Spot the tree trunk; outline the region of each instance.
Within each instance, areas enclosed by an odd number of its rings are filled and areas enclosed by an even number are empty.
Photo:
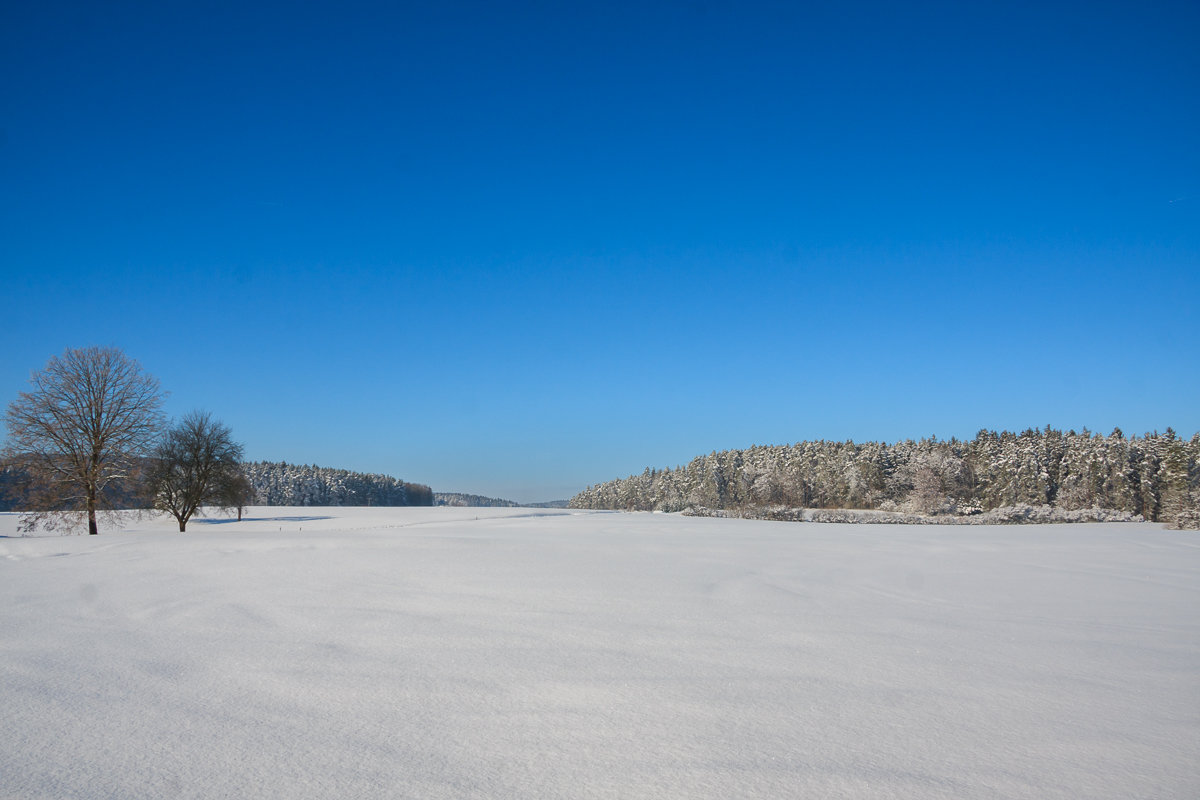
[[[87,500],[86,498],[89,531],[89,535],[98,535],[97,512],[97,508],[95,490],[93,486],[87,487]]]
[[[187,520],[181,517],[178,517],[179,529],[180,532],[185,532],[186,528]]]

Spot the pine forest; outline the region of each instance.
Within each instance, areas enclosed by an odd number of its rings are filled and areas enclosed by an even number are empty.
[[[1200,492],[1200,433],[1185,441],[1172,430],[1127,438],[1119,428],[1106,436],[1089,432],[1061,431],[1049,427],[1016,433],[981,430],[972,441],[925,439],[893,443],[820,441],[714,452],[673,469],[646,469],[642,474],[589,487],[569,501],[572,508],[677,511],[692,509],[739,510],[750,516],[773,516],[766,509],[857,509],[899,512],[927,516],[972,516],[1007,508],[1049,508],[1067,512],[1089,509],[1110,510],[1151,521],[1186,522],[1196,516]]]

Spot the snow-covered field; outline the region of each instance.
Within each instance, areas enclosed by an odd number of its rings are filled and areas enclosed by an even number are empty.
[[[638,514],[487,509],[255,508],[244,523],[196,519],[182,535],[163,517],[93,537],[16,538],[16,517],[0,514],[0,601],[0,796],[21,798],[1200,798],[1200,536],[1147,524],[981,527],[817,525]]]

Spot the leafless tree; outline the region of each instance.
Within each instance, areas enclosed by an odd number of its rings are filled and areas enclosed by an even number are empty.
[[[89,534],[98,534],[97,512],[112,507],[120,494],[127,496],[137,481],[137,472],[164,424],[161,409],[164,396],[157,379],[145,373],[139,363],[113,347],[67,349],[61,356],[52,357],[41,371],[31,374],[31,391],[21,393],[8,408],[5,417],[8,433],[6,456],[29,476],[25,504],[30,513],[26,519],[29,527],[66,525],[86,514]]]
[[[249,505],[253,503],[256,497],[256,490],[244,470],[240,468],[225,475],[218,492],[219,496],[215,504],[220,507],[237,510],[238,521],[242,520],[243,511]]]
[[[189,414],[167,432],[156,449],[150,466],[150,485],[154,493],[155,507],[171,514],[178,522],[180,531],[184,533],[188,521],[204,505],[231,507],[245,505],[238,489],[245,478],[241,471],[242,446],[233,440],[232,431],[207,412],[196,411]]]

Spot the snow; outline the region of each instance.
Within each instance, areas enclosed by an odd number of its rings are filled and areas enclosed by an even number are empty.
[[[0,515],[0,614],[0,796],[72,798],[1191,798],[1200,796],[1200,537],[1150,524],[935,527],[808,524],[637,514],[496,508],[254,508],[245,522],[197,519],[180,535],[167,518],[136,521],[98,536],[19,538],[14,515]]]

